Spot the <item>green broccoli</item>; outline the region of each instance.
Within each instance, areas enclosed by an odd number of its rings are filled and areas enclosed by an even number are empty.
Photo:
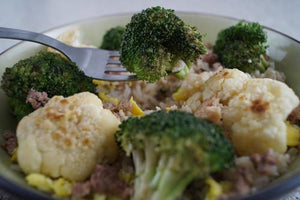
[[[269,64],[265,58],[267,45],[266,46],[267,38],[266,34],[263,30],[263,27],[257,23],[246,23],[240,22],[235,25],[223,30],[218,34],[216,43],[213,48],[213,50],[218,56],[221,62],[225,67],[230,68],[237,68],[245,72],[251,73],[257,70],[261,72],[265,71]]]
[[[196,28],[184,23],[178,16],[176,16],[173,10],[163,8],[158,6],[146,9],[132,16],[130,23],[126,25],[126,27],[121,45],[121,55],[120,59],[122,63],[127,69],[128,71],[136,73],[136,74],[139,79],[146,80],[150,82],[154,82],[165,76],[180,65],[184,64],[185,72],[198,57],[206,52],[205,46],[202,42],[202,36],[196,29]],[[184,74],[180,73],[178,77],[182,77]]]
[[[110,50],[119,50],[121,46],[122,38],[123,34],[125,30],[125,28],[121,26],[117,26],[117,27],[112,28],[108,30],[105,34],[103,38],[102,44],[101,44],[100,48]]]
[[[1,87],[8,97],[8,103],[12,109],[13,113],[17,118],[19,120],[33,111],[33,109],[30,105],[26,103],[26,98],[30,89],[32,88],[38,91],[45,92],[51,97],[57,95],[69,96],[79,92],[86,91],[95,92],[95,86],[92,82],[91,78],[86,77],[82,71],[72,62],[65,59],[58,54],[49,52],[41,52],[36,55],[20,61],[10,68],[6,68],[1,81]]]
[[[16,98],[8,97],[8,104],[11,109],[12,109],[12,112],[15,116],[17,120],[18,121],[19,121],[25,116],[32,112],[34,110],[32,106],[24,101],[25,100],[20,100]]]
[[[145,116],[141,118],[129,118],[121,124],[116,134],[116,138],[120,145],[128,155],[132,154],[135,168],[136,178],[134,184],[134,195],[133,199],[138,200],[142,199],[157,200],[172,200],[180,196],[188,184],[195,179],[207,177],[211,173],[216,172],[232,166],[234,158],[234,148],[224,135],[221,128],[208,121],[197,118],[192,114],[180,111],[171,111],[167,113],[163,111],[157,111]]]

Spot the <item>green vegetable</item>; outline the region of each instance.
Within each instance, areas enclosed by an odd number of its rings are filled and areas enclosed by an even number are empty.
[[[125,28],[121,26],[117,26],[117,27],[112,28],[108,30],[105,34],[103,38],[102,44],[101,44],[100,48],[110,50],[119,50],[121,46],[122,38],[122,36],[125,30]]]
[[[23,117],[27,115],[33,111],[32,105],[25,103],[24,99],[23,101],[16,98],[13,98],[9,97],[8,100],[8,104],[9,106],[12,110],[12,112],[16,117],[18,121],[22,119]]]
[[[267,38],[266,34],[263,30],[263,27],[257,23],[246,23],[240,22],[235,25],[221,31],[218,35],[217,40],[213,48],[213,50],[218,56],[222,64],[227,68],[237,68],[245,72],[251,73],[257,70],[261,72],[265,71],[269,64],[265,58],[267,45],[266,46]]]
[[[189,72],[189,69],[186,65],[182,70],[174,74],[176,78],[177,77],[179,79],[184,79],[185,77]]]
[[[207,177],[211,173],[216,172],[232,166],[234,158],[234,152],[233,147],[224,135],[221,128],[208,121],[196,118],[194,115],[180,111],[171,111],[167,113],[163,111],[158,111],[145,116],[141,118],[129,118],[120,125],[120,129],[116,134],[116,138],[120,145],[128,155],[132,154],[135,168],[136,178],[134,184],[134,195],[133,199],[138,200],[142,199],[157,200],[163,199],[172,200],[180,196],[188,184],[195,179]]]
[[[95,86],[90,78],[86,77],[82,71],[72,62],[65,59],[58,54],[49,52],[41,52],[36,55],[20,61],[10,68],[7,67],[2,77],[1,87],[9,98],[8,97],[8,102],[14,114],[17,118],[19,120],[33,111],[33,109],[30,104],[26,104],[26,98],[29,91],[32,88],[38,91],[47,93],[49,98],[55,95],[69,96],[79,92],[86,91],[95,92]]]
[[[167,75],[183,61],[187,67],[190,67],[191,63],[197,59],[200,55],[205,53],[206,50],[202,42],[202,36],[196,29],[196,28],[184,23],[178,16],[176,16],[173,10],[167,9],[160,7],[153,7],[143,10],[143,11],[132,16],[130,23],[126,25],[121,46],[121,55],[120,59],[122,63],[127,69],[128,71],[136,73],[139,79],[145,80],[150,82],[154,82]]]

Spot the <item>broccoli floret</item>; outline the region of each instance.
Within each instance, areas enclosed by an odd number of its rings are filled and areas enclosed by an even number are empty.
[[[171,111],[167,113],[163,111],[157,111],[145,116],[141,118],[129,118],[120,125],[120,129],[116,134],[116,138],[120,145],[128,155],[132,154],[135,170],[136,178],[134,184],[134,195],[133,199],[138,200],[143,199],[158,200],[165,199],[172,200],[180,196],[188,184],[196,178],[204,178],[212,173],[232,166],[234,158],[234,152],[233,147],[223,134],[221,128],[208,121],[196,118],[193,114],[180,111]]]
[[[202,35],[198,32],[196,28],[184,23],[179,17],[175,15],[174,10],[166,9],[159,7],[153,7],[143,10],[143,11],[132,16],[131,21],[126,26],[121,45],[121,55],[120,59],[122,63],[127,69],[128,71],[136,73],[139,79],[146,80],[150,82],[154,82],[165,76],[174,69],[183,63],[184,63],[185,67],[190,67],[191,63],[195,61],[200,55],[206,52],[205,46],[202,42]]]
[[[25,101],[20,100],[16,98],[10,98],[9,96],[8,100],[8,104],[11,109],[12,109],[12,113],[16,116],[17,121],[19,121],[25,116],[32,112],[33,110],[32,106],[29,104],[25,103]]]
[[[100,48],[110,50],[119,50],[121,46],[122,37],[125,30],[125,28],[121,26],[117,26],[117,27],[112,28],[108,30],[105,34],[103,38],[102,44],[101,44]]]
[[[265,58],[267,45],[266,46],[267,38],[266,34],[263,30],[263,27],[257,23],[246,23],[240,22],[235,25],[223,30],[218,34],[216,43],[213,48],[213,50],[218,56],[222,64],[227,68],[237,68],[245,72],[251,73],[257,70],[261,72],[265,71],[269,64]]]
[[[49,52],[41,52],[36,55],[20,61],[10,68],[6,68],[1,81],[1,87],[8,97],[8,102],[14,114],[17,118],[19,120],[33,111],[31,105],[26,103],[26,98],[30,89],[32,88],[38,91],[42,91],[47,93],[49,98],[55,95],[69,96],[79,92],[86,91],[95,92],[95,86],[92,82],[91,78],[86,77],[82,71],[72,62],[65,59],[58,54]]]

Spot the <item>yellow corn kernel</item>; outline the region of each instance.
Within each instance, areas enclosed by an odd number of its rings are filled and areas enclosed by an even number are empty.
[[[230,191],[231,190],[233,185],[232,186],[232,182],[228,181],[220,181],[219,184],[221,185],[222,189],[222,193],[226,193]]]
[[[208,186],[208,191],[206,195],[205,200],[214,200],[218,198],[222,193],[222,186],[212,178],[208,178],[206,179],[206,183]]]
[[[105,103],[110,102],[110,103],[114,103],[116,105],[120,104],[119,103],[119,99],[111,97],[105,94],[105,92],[99,92],[98,95],[101,100]]]
[[[106,89],[110,90],[110,91],[115,89],[115,83],[109,82],[110,81],[105,81],[93,79],[93,81],[92,79],[93,84],[97,85],[101,87],[105,87]]]
[[[114,84],[110,84],[108,87],[109,90],[111,91],[115,89],[115,85]]]
[[[185,89],[179,88],[172,96],[174,100],[179,101],[183,101],[187,99],[191,96],[191,92],[190,91]]]
[[[10,160],[12,162],[17,162],[17,147],[13,150]]]
[[[300,132],[299,128],[295,125],[291,124],[291,123],[287,121],[285,122],[286,124],[286,132],[287,142],[287,146],[292,146],[290,147],[297,146],[299,144],[300,136]]]
[[[52,187],[54,192],[57,197],[67,197],[71,195],[72,191],[72,186],[70,182],[62,178],[58,178],[60,179],[54,181]]]
[[[131,97],[129,103],[130,101],[131,106],[132,104],[131,110],[131,114],[132,112],[133,116],[144,116],[144,112],[143,111],[137,104],[133,99],[133,97]]]
[[[107,84],[105,81],[93,79],[92,81],[94,85],[95,84],[101,86],[103,86]]]
[[[94,194],[93,199],[94,200],[106,200],[106,198],[107,200],[106,195]]]
[[[67,197],[71,195],[72,190],[72,186],[70,182],[62,178],[60,178],[57,180],[53,180],[50,178],[42,174],[36,173],[34,173],[27,175],[26,178],[25,178],[29,185],[33,186],[42,191],[49,192],[54,192],[57,197]]]
[[[26,178],[25,178],[29,185],[33,186],[42,191],[49,192],[53,191],[52,190],[53,181],[49,178],[41,174],[35,173],[34,173],[27,175]]]

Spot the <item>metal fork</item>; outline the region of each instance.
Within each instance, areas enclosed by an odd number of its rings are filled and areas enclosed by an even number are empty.
[[[73,47],[65,44],[55,39],[50,37],[42,34],[23,30],[0,27],[0,38],[15,39],[20,40],[29,41],[42,44],[53,48],[64,54],[66,56],[72,61],[76,63],[79,67],[85,74],[85,75],[95,79],[98,79],[112,81],[122,81],[137,80],[136,75],[129,73],[125,68],[121,66],[121,62],[119,60],[120,55],[118,51],[110,51],[102,49],[92,48],[83,48]]]

